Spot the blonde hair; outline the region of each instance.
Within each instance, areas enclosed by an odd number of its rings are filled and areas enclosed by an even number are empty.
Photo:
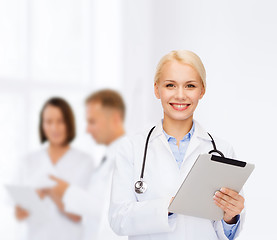
[[[206,91],[206,72],[203,64],[199,56],[192,52],[187,50],[174,50],[162,57],[157,66],[154,81],[156,83],[158,83],[162,70],[163,66],[168,62],[176,60],[177,61],[184,64],[187,64],[194,68],[198,73],[202,81],[203,86]]]

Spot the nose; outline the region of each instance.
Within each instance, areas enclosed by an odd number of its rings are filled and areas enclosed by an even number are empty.
[[[58,128],[58,124],[54,122],[54,123],[51,124],[50,127],[52,131],[56,131]]]
[[[185,91],[182,87],[178,87],[180,88],[177,88],[176,98],[179,100],[185,100],[186,99],[186,95]]]

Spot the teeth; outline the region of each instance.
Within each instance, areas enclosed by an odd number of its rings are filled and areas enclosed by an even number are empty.
[[[188,105],[180,104],[171,104],[175,107],[179,108],[183,108]]]

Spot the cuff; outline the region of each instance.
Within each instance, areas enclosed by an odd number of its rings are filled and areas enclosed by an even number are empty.
[[[226,223],[223,219],[221,220],[223,227],[225,236],[229,238],[230,239],[234,239],[230,236],[233,236],[237,229],[240,223],[240,215],[237,215],[236,218],[236,223],[234,224],[230,224]]]

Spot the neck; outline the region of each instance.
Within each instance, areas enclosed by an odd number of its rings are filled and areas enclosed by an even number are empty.
[[[56,164],[61,157],[69,150],[70,146],[68,144],[64,145],[58,145],[50,143],[49,145],[48,152],[50,158],[53,164]]]
[[[163,128],[166,133],[174,137],[178,142],[182,139],[183,139],[186,134],[191,130],[193,123],[193,116],[185,120],[175,120],[168,118],[165,114],[163,122]]]
[[[119,138],[123,136],[125,134],[125,130],[124,130],[123,126],[118,127],[114,128],[114,130],[112,134],[110,135],[110,139],[108,140],[106,145],[109,145],[115,141]]]

